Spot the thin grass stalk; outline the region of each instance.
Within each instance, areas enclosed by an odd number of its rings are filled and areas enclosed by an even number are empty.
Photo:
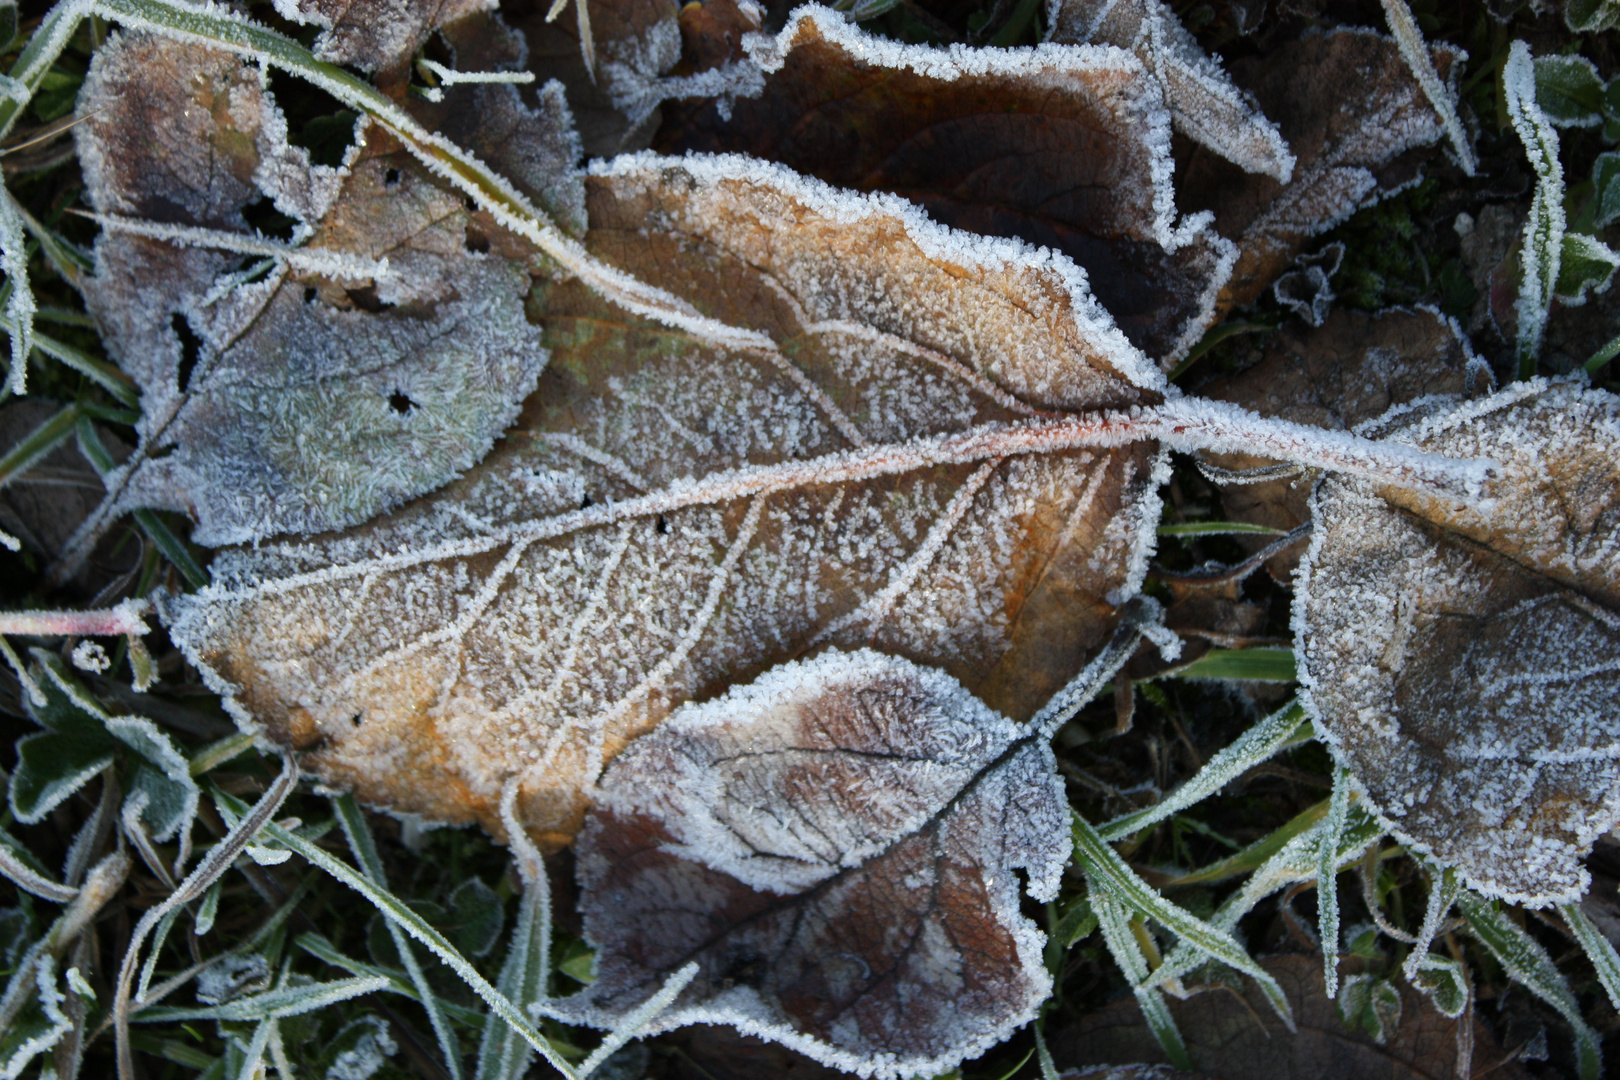
[[[115,1032],[118,1080],[134,1080],[134,1066],[129,1034],[129,1023],[133,1006],[132,993],[135,973],[143,944],[165,915],[196,898],[231,866],[261,829],[265,827],[295,786],[299,773],[297,762],[291,755],[284,757],[280,774],[259,800],[204,857],[178,888],[161,902],[144,913],[133,931],[120,967],[112,1010]]]

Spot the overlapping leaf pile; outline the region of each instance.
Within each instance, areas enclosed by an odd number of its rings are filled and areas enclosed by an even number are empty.
[[[312,51],[234,14],[154,0],[76,6],[123,23],[96,51],[81,94],[77,153],[100,231],[82,293],[110,353],[141,394],[136,446],[55,566],[63,579],[129,510],[181,510],[213,554],[204,586],[152,594],[170,637],[244,729],[332,787],[412,820],[481,824],[514,846],[531,899],[545,884],[537,850],[575,846],[591,984],[571,999],[548,996],[544,900],[527,908],[497,989],[391,896],[352,801],[338,811],[360,869],[343,868],[271,813],[293,783],[286,771],[258,820],[223,791],[213,801],[249,858],[272,865],[295,850],[379,903],[398,959],[458,1075],[455,1038],[405,935],[429,943],[494,1009],[480,1057],[515,1075],[533,1047],[572,1071],[522,1012],[614,1029],[584,1073],[634,1033],[724,1023],[866,1077],[950,1071],[1038,1016],[1065,950],[1096,928],[1172,1063],[1190,1063],[1165,993],[1209,961],[1240,972],[1291,1030],[1296,1000],[1238,941],[1237,920],[1279,888],[1314,881],[1331,997],[1340,953],[1336,877],[1387,831],[1428,859],[1429,903],[1403,971],[1452,1020],[1473,1000],[1462,962],[1431,951],[1453,907],[1503,968],[1565,1014],[1592,1063],[1596,1046],[1528,938],[1480,897],[1568,909],[1590,883],[1580,859],[1619,818],[1619,406],[1608,392],[1536,378],[1500,390],[1456,324],[1430,309],[1329,313],[1343,249],[1307,256],[1309,240],[1411,182],[1443,138],[1470,172],[1474,154],[1455,110],[1461,50],[1424,45],[1392,2],[1394,37],[1351,27],[1298,37],[1227,71],[1158,0],[1053,2],[1046,42],[1023,48],[899,44],[826,7],[801,7],[774,34],[751,3],[581,2],[571,10],[277,0],[279,18],[311,27]],[[1246,564],[1179,575],[1169,625],[1216,643],[1254,640],[1264,617],[1237,589],[1262,559],[1294,586],[1301,703],[1261,722],[1158,805],[1098,827],[1070,813],[1049,738],[1108,683],[1128,727],[1132,678],[1157,677],[1180,649],[1145,590],[1173,448],[1198,454],[1238,531],[1269,532]],[[1243,854],[1249,882],[1205,920],[1166,899],[1110,845],[1181,812],[1296,740],[1308,715],[1338,763],[1331,799],[1278,842]],[[10,789],[19,820],[36,821],[86,781],[134,754],[124,827],[141,851],[181,833],[180,877],[200,790],[168,740],[140,718],[111,719],[44,653],[26,688],[38,723]],[[1217,322],[1272,289],[1313,327],[1277,334],[1260,362],[1187,396],[1168,379],[1209,348]],[[314,164],[273,95],[290,71],[353,110],[350,143],[337,165]],[[117,991],[122,1010],[149,989],[133,958],[210,884],[193,874],[140,923]],[[1086,892],[1044,939],[1019,905],[1056,899],[1072,849]],[[1391,986],[1355,973],[1344,989],[1381,1026]],[[349,964],[356,994],[392,985]],[[1144,636],[1160,659],[1125,667]],[[26,973],[56,985],[47,957]]]

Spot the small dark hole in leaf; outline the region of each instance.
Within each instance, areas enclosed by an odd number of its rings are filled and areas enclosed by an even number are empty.
[[[587,492],[582,498],[580,509],[588,509],[595,503]]]
[[[201,353],[201,342],[193,332],[186,317],[178,312],[171,316],[171,328],[178,338],[181,346],[181,357],[177,377],[177,384],[182,391],[190,391],[192,377]]]
[[[656,520],[656,530],[659,535],[668,535],[670,530],[666,518],[660,514]]]
[[[357,727],[361,726],[363,714],[358,712],[351,717],[351,722],[352,726]]]
[[[261,235],[287,243],[292,241],[297,223],[296,219],[277,210],[270,198],[262,198],[241,210],[242,216],[249,226]]]
[[[488,238],[481,230],[469,225],[465,232],[464,246],[469,253],[478,254],[487,254],[490,249],[490,242]]]
[[[384,186],[391,188],[396,186],[400,183],[402,175],[399,169],[390,167],[384,173]]]
[[[766,965],[764,957],[756,955],[743,955],[732,960],[723,971],[721,978],[722,985],[742,985],[757,988],[760,984],[765,973]]]
[[[373,313],[379,313],[392,308],[393,304],[381,300],[375,286],[367,286],[362,288],[345,290],[347,297],[356,308]]]
[[[316,299],[318,295],[318,290],[312,286],[306,286],[303,292],[303,300],[305,304],[313,303]]]
[[[161,460],[174,454],[178,448],[177,444],[171,443],[160,447],[147,456],[147,460],[154,461]]]
[[[408,416],[418,408],[417,404],[405,393],[400,390],[396,390],[389,396],[389,406],[401,416]]]
[[[476,213],[480,207],[477,202],[471,195],[464,197],[464,205],[469,213]]]

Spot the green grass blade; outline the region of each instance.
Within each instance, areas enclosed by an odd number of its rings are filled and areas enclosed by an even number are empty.
[[[82,410],[77,403],[65,407],[42,423],[17,443],[0,458],[0,487],[4,486],[38,462],[73,433]]]
[[[425,1010],[444,1057],[445,1067],[452,1080],[461,1080],[461,1052],[459,1040],[445,1016],[438,997],[433,991],[404,929],[390,919],[385,922],[405,969],[418,995],[418,999]],[[385,873],[370,830],[359,807],[350,793],[332,799],[338,820],[362,873],[380,889],[387,890]]]
[[[89,12],[89,4],[84,0],[62,0],[46,14],[9,72],[9,76],[31,92],[36,89],[68,43],[80,22]],[[11,131],[27,104],[10,95],[0,95],[0,140],[4,139]]]
[[[1190,1072],[1194,1066],[1162,992],[1156,987],[1146,985],[1149,975],[1147,961],[1129,928],[1129,917],[1125,907],[1107,896],[1097,896],[1094,905],[1105,944],[1132,986],[1148,1026],[1175,1067]]]
[[[131,380],[115,366],[87,354],[36,329],[32,331],[31,338],[34,348],[92,380],[125,405],[133,407],[138,403],[139,395]],[[13,325],[8,316],[0,315],[0,329],[11,334]]]
[[[1577,903],[1558,906],[1559,910],[1580,945],[1592,963],[1600,981],[1614,1006],[1620,1010],[1620,956],[1613,945],[1595,926]]]
[[[1165,899],[1138,876],[1083,817],[1076,813],[1072,817],[1075,857],[1081,864],[1088,880],[1094,911],[1099,900],[1107,898],[1155,921],[1178,935],[1184,943],[1233,968],[1251,976],[1291,1031],[1294,1027],[1291,1009],[1286,997],[1274,978],[1240,946],[1230,933],[1201,920]],[[1153,985],[1166,980],[1155,975]]]
[[[1156,823],[1211,796],[1249,769],[1271,757],[1290,741],[1301,725],[1307,722],[1303,708],[1296,700],[1256,724],[1231,744],[1214,755],[1199,772],[1155,806],[1120,817],[1103,825],[1098,831],[1105,841],[1115,841]]]
[[[1196,660],[1182,667],[1176,668],[1162,676],[1175,678],[1288,683],[1296,681],[1297,675],[1294,655],[1292,649],[1267,647],[1246,649],[1212,649]]]
[[[146,1023],[205,1020],[226,1021],[257,1021],[301,1015],[356,997],[386,989],[388,980],[381,978],[358,977],[266,991],[214,1006],[190,1007],[153,1007],[141,1009],[132,1016],[133,1022]]]
[[[1271,536],[1284,536],[1286,531],[1252,523],[1223,521],[1210,521],[1208,522],[1186,523],[1158,526],[1156,533],[1161,536],[1192,537],[1245,534]]]
[[[497,990],[434,928],[392,894],[378,888],[354,868],[281,826],[271,823],[264,827],[265,834],[362,895],[388,920],[395,921],[449,966],[481,998],[490,1006],[551,1064],[566,1076],[572,1078],[575,1072],[511,1000]],[[216,792],[216,798],[236,801],[225,792]]]
[[[1598,1036],[1586,1023],[1579,1006],[1566,980],[1544,948],[1511,920],[1492,902],[1465,888],[1458,896],[1457,905],[1467,922],[1470,931],[1496,958],[1510,978],[1520,983],[1560,1014],[1572,1027],[1576,1042],[1578,1074],[1582,1080],[1596,1080],[1602,1074],[1601,1055]]]
[[[352,958],[343,953],[324,936],[314,932],[306,932],[294,938],[293,943],[296,947],[322,961],[356,976],[385,979],[388,985],[383,990],[419,1002],[418,990],[403,972]],[[459,1023],[474,1027],[483,1025],[487,1015],[479,1011],[449,1002],[441,1002],[441,1006],[447,1016]]]
[[[1322,824],[1318,845],[1317,880],[1320,943],[1323,955],[1326,996],[1331,1000],[1337,997],[1339,984],[1338,965],[1339,956],[1340,918],[1337,889],[1337,851],[1346,827],[1350,801],[1350,781],[1348,771],[1341,766],[1335,766],[1328,813]]]
[[[549,884],[541,855],[517,820],[515,811],[516,783],[508,783],[503,791],[500,812],[524,886],[518,917],[497,982],[497,988],[524,1008],[541,1001],[546,995],[550,973],[551,917]],[[485,1022],[478,1053],[476,1080],[520,1080],[527,1073],[532,1050],[505,1024],[492,1015]]]
[[[1234,854],[1200,869],[1165,882],[1162,888],[1175,888],[1214,883],[1257,870],[1280,851],[1291,841],[1316,825],[1327,815],[1330,800],[1324,800],[1299,814],[1274,832]]]

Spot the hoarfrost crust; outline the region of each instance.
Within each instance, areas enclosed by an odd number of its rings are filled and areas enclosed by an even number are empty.
[[[1177,129],[1248,172],[1269,175],[1284,185],[1291,181],[1295,160],[1280,132],[1262,113],[1252,97],[1241,92],[1162,0],[1047,0],[1047,24],[1052,42],[1103,42],[1132,51],[1160,83]]]
[[[1620,617],[1620,403],[1612,394],[1539,380],[1441,413],[1430,400],[1407,409],[1408,425],[1390,436],[1434,451],[1495,458],[1502,473],[1486,502],[1453,503],[1336,476],[1324,482],[1312,501],[1317,528],[1300,572],[1294,612],[1303,692],[1323,735],[1365,790],[1372,806],[1404,841],[1459,869],[1483,893],[1534,906],[1573,901],[1590,881],[1580,861],[1594,839],[1620,820]]]
[[[597,981],[580,996],[552,1007],[571,1020],[610,1025],[655,991],[673,970],[694,959],[703,968],[656,1027],[717,1022],[784,1043],[826,1064],[866,1077],[938,1074],[998,1042],[1031,1017],[1051,986],[1040,959],[1045,938],[1019,914],[1016,868],[1028,870],[1037,900],[1054,894],[1068,854],[1066,804],[1049,747],[975,699],[947,674],[863,649],[784,665],[716,700],[681,708],[661,730],[638,741],[610,768],[577,850],[587,937],[600,949]]]

